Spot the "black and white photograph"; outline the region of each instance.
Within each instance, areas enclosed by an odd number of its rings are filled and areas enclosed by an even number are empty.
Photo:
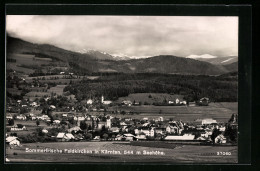
[[[5,121],[5,163],[149,163],[160,163],[183,164],[201,163],[206,164],[238,164],[238,131],[239,127],[238,104],[239,20],[239,16],[160,16],[132,15],[6,15],[6,76]]]

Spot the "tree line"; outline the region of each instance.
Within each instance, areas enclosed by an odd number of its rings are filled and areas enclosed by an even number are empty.
[[[83,79],[82,81],[74,83],[65,87],[63,92],[69,92],[75,95],[78,101],[84,100],[90,98],[97,98],[103,95],[107,99],[112,100],[116,100],[120,97],[124,97],[130,94],[135,93],[157,93],[178,94],[183,95],[185,100],[190,101],[196,101],[203,97],[207,97],[216,102],[237,102],[238,84],[237,79],[232,77],[226,76],[225,77],[221,76],[183,75],[157,74],[121,74],[106,74],[99,77],[98,79],[94,80]]]

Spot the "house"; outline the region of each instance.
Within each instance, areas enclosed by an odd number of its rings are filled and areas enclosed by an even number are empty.
[[[69,133],[75,132],[76,133],[79,131],[81,131],[81,128],[78,126],[74,126],[76,127],[73,127],[69,129],[68,130]]]
[[[141,120],[147,121],[150,120],[146,117]]]
[[[102,96],[101,99],[101,103],[107,105],[111,104],[112,102],[113,101],[105,100],[104,101],[104,96]]]
[[[53,123],[58,124],[60,124],[61,121],[59,120],[53,120]]]
[[[158,120],[158,121],[162,121],[160,122],[164,121],[163,117],[159,117]]]
[[[47,129],[43,129],[42,132],[42,133],[46,133],[44,134],[48,133],[48,130]]]
[[[52,109],[56,109],[57,108],[53,105],[50,105],[51,110]]]
[[[76,138],[70,133],[65,133],[61,132],[59,133],[58,134],[56,137],[58,141],[70,141]]]
[[[200,99],[197,104],[201,106],[208,106],[209,102],[209,98],[205,97],[204,97]]]
[[[206,138],[201,136],[202,137],[199,137],[195,140],[202,141],[206,141],[207,139]]]
[[[139,134],[143,133],[147,136],[154,137],[155,130],[153,129],[155,128],[143,127],[139,127],[139,128],[134,130],[136,135],[141,135]]]
[[[16,125],[12,127],[11,126],[11,131],[19,131],[26,130],[26,127],[25,126],[21,124],[18,124]]]
[[[68,116],[68,114],[62,114],[63,119],[64,118],[67,118]]]
[[[123,105],[131,106],[132,104],[133,103],[129,100],[124,100],[120,103]]]
[[[225,139],[224,135],[221,134],[217,136],[214,141],[215,143],[220,144],[226,143],[226,137]]]
[[[87,104],[91,105],[93,102],[93,100],[89,99],[87,100]]]
[[[135,137],[137,141],[143,140],[146,140],[147,139],[145,135],[139,135],[135,136]]]
[[[15,119],[22,120],[26,120],[26,116],[24,115],[19,115],[15,117],[17,118]]]
[[[176,136],[172,135],[169,135],[164,138],[164,140],[182,140],[180,141],[186,140],[184,141],[189,140],[194,140],[195,136],[196,135],[187,134],[185,134],[181,136],[177,135]]]
[[[185,101],[180,101],[180,104],[186,105],[188,103]]]
[[[126,141],[133,141],[133,138],[136,137],[132,134],[128,133],[127,134],[123,134],[123,138],[124,137]]]
[[[100,140],[100,136],[96,136],[92,139],[95,140]]]
[[[174,104],[174,101],[168,101],[168,104]]]
[[[14,118],[10,115],[7,115],[6,118],[8,120],[12,119]]]
[[[208,119],[203,119],[201,123],[203,125],[216,124],[217,122],[217,121],[210,118],[206,118]]]
[[[20,140],[19,142],[18,137],[12,136],[10,136],[6,138],[6,144],[18,146],[20,146]]]
[[[180,101],[177,97],[175,100],[176,105],[177,104],[181,103],[180,102]]]
[[[118,133],[120,129],[117,127],[111,127],[109,130],[114,133]]]
[[[119,134],[115,137],[116,142],[117,141],[121,141],[123,139],[123,135]]]
[[[163,133],[167,130],[164,128],[155,128],[155,133],[158,134],[165,134]]]
[[[166,132],[169,133],[179,133],[179,128],[176,126],[172,126],[170,125],[166,127]]]
[[[36,102],[32,102],[30,105],[34,107],[37,107],[38,106]]]

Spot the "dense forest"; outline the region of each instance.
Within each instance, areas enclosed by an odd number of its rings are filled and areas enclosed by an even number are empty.
[[[81,82],[73,83],[68,86],[64,88],[64,92],[69,92],[72,94],[74,94],[79,101],[84,100],[90,98],[100,98],[103,94],[107,100],[116,100],[120,97],[124,97],[130,94],[135,93],[160,93],[177,94],[184,95],[184,99],[188,101],[196,101],[203,97],[209,97],[211,101],[220,102],[236,102],[238,98],[237,99],[238,87],[238,81],[237,72],[233,73],[218,76],[194,75],[161,74],[155,73],[140,73],[136,74],[116,73],[105,73],[100,74],[99,78],[95,80],[83,79]]]

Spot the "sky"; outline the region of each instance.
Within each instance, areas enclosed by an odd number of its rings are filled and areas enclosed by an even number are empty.
[[[197,57],[204,56],[211,57],[238,56],[238,17],[210,17],[180,16],[89,16],[64,16],[32,15],[6,15],[6,29],[7,33],[14,37],[22,39],[33,43],[44,44],[51,44],[61,48],[73,51],[91,50],[96,50],[108,53],[114,55],[124,55],[137,58],[160,55],[173,55],[183,57]]]

